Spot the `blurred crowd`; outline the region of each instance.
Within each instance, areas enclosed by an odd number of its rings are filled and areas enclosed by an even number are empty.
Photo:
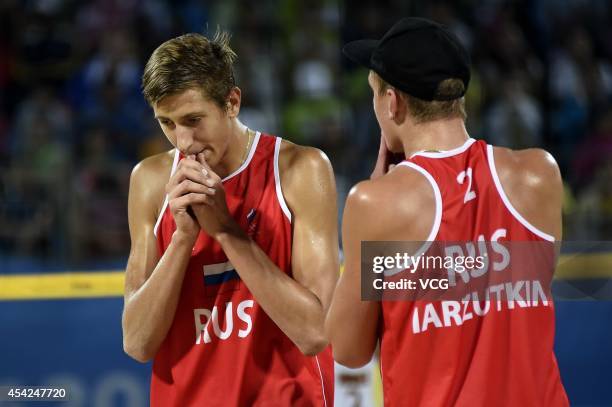
[[[130,170],[140,159],[170,148],[140,93],[140,74],[150,53],[165,40],[188,31],[212,35],[218,26],[232,32],[232,46],[238,55],[235,77],[243,92],[242,121],[251,127],[323,149],[331,159],[337,176],[340,207],[351,184],[368,176],[375,158],[380,135],[371,107],[371,94],[366,82],[367,72],[350,64],[340,53],[342,43],[361,38],[378,38],[401,16],[426,16],[450,26],[469,50],[473,59],[472,79],[466,99],[470,135],[512,148],[543,147],[551,151],[559,163],[567,186],[563,236],[570,240],[604,240],[612,237],[612,6],[605,0],[418,1],[390,0],[359,2],[331,0],[286,1],[106,0],[4,0],[0,4],[0,268],[95,267],[123,262],[129,250],[127,199]]]

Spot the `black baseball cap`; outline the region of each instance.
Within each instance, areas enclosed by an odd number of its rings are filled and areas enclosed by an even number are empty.
[[[440,81],[451,78],[461,79],[466,90],[470,79],[470,58],[466,49],[462,46],[457,37],[441,24],[422,18],[404,18],[398,22],[379,40],[364,39],[351,42],[343,46],[343,53],[351,60],[372,70],[392,86],[410,95],[427,101],[456,99],[464,95],[465,91],[456,95],[435,95]]]

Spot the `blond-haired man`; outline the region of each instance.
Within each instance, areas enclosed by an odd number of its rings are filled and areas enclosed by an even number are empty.
[[[552,242],[561,238],[561,218],[562,184],[559,170],[551,155],[540,149],[517,151],[494,147],[469,136],[465,127],[464,95],[470,79],[469,56],[455,36],[445,27],[426,19],[406,18],[394,25],[381,40],[362,40],[347,44],[343,50],[350,59],[370,69],[368,81],[373,93],[374,112],[382,132],[379,159],[371,180],[356,184],[347,199],[342,228],[345,270],[338,283],[326,323],[335,358],[339,363],[353,367],[368,363],[379,342],[384,401],[386,406],[562,406],[568,404],[553,351],[554,327],[553,301],[525,296],[525,281],[513,281],[506,264],[492,260],[480,269],[471,269],[456,278],[456,286],[461,287],[487,280],[493,274],[507,283],[485,288],[490,297],[462,296],[437,300],[410,295],[391,301],[361,299],[360,276],[362,242],[373,241],[425,242],[423,247],[453,242],[453,250],[468,253],[478,246],[473,242],[524,242],[552,250]],[[398,152],[406,159],[389,170],[388,156]],[[553,270],[546,268],[538,271],[549,281]]]
[[[163,130],[175,149],[143,160],[133,171],[130,184],[129,220],[132,245],[127,267],[123,319],[124,351],[140,362],[152,359],[151,402],[152,406],[333,405],[333,361],[323,330],[324,318],[338,270],[335,183],[330,163],[322,151],[293,144],[279,138],[249,129],[238,120],[242,91],[235,85],[232,66],[235,56],[224,33],[210,39],[198,34],[186,34],[163,43],[151,55],[143,76],[143,92]]]

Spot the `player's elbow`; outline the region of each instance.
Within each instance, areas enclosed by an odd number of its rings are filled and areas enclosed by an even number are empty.
[[[143,344],[128,340],[124,337],[123,346],[124,352],[133,359],[141,363],[149,362],[153,358],[155,353],[147,346]]]
[[[367,345],[361,341],[356,341],[353,333],[340,329],[337,327],[334,329],[328,329],[334,361],[342,365],[351,368],[358,368],[367,364],[372,358],[375,346]]]
[[[373,350],[371,346],[365,347],[364,344],[354,340],[355,337],[360,337],[344,327],[338,324],[331,318],[329,314],[326,320],[326,333],[330,341],[334,360],[340,364],[350,368],[358,368],[368,363],[371,359],[373,354]]]
[[[296,344],[298,348],[304,355],[309,356],[314,356],[318,354],[325,349],[328,344],[328,341],[322,333],[320,334],[313,334]]]
[[[129,347],[124,344],[124,352],[133,359],[141,363],[146,363],[150,361],[153,357],[151,353],[140,347]]]
[[[338,363],[349,368],[358,368],[363,366],[370,362],[372,357],[372,353],[359,352],[349,349],[344,349],[339,346],[334,346],[332,343],[332,348],[333,356],[334,360]]]

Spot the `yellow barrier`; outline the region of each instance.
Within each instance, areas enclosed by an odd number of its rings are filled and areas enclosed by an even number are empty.
[[[78,272],[46,274],[12,275],[0,275],[0,300],[52,299],[63,298],[79,298],[112,297],[123,296],[124,286],[124,273],[120,271],[109,271],[105,272]]]
[[[82,272],[43,274],[0,275],[0,300],[60,299],[65,298],[85,298],[118,297],[123,296],[124,284],[124,271]],[[592,253],[594,254],[571,255],[561,255],[555,275],[555,279],[575,279],[612,278],[612,253]]]
[[[588,254],[569,254],[560,256],[555,274],[555,279],[575,279],[612,278],[612,253],[592,253]]]

